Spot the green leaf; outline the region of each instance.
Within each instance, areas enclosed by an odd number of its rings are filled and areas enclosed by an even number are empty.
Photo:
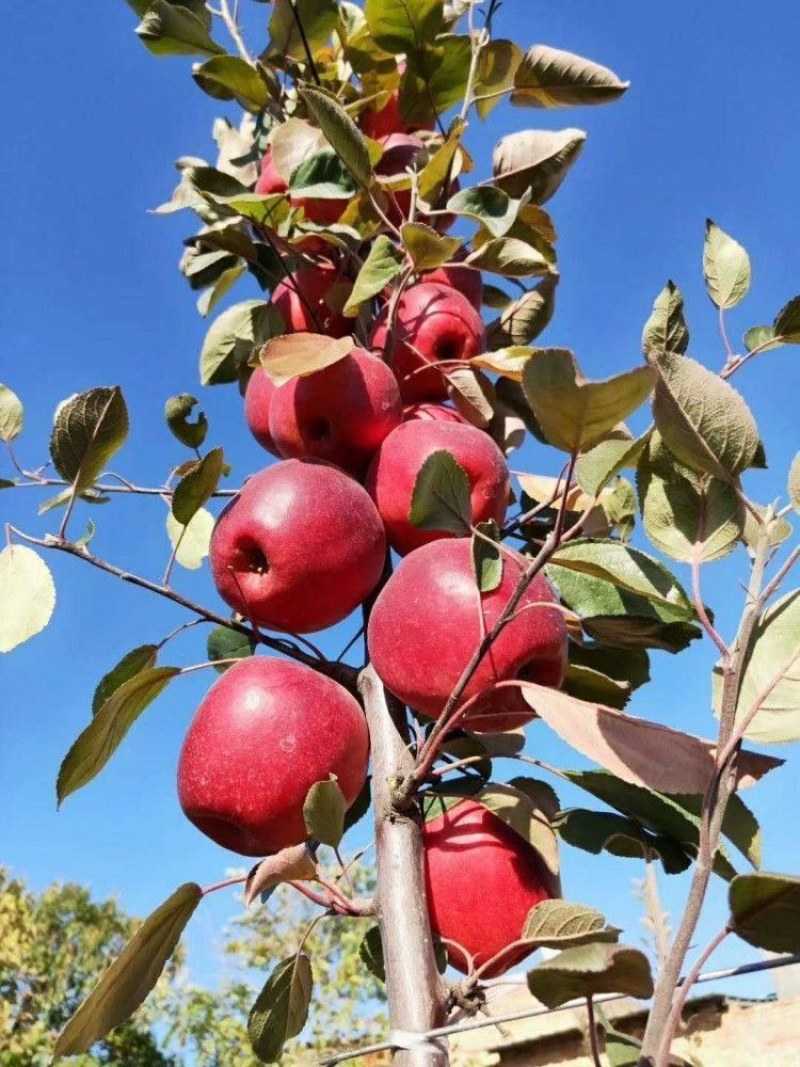
[[[768,351],[780,347],[783,342],[776,334],[773,326],[764,325],[760,325],[751,328],[744,333],[743,342],[748,352],[758,348],[762,351]]]
[[[345,316],[356,317],[362,304],[380,294],[387,284],[401,272],[404,258],[402,254],[386,235],[378,235],[371,247],[369,253],[360,270],[343,310]]]
[[[613,583],[586,573],[555,567],[548,571],[548,576],[555,584],[565,604],[580,617],[584,630],[589,636],[602,643],[621,648],[653,648],[673,652],[679,652],[703,634],[700,627],[688,617],[685,607],[677,605],[668,606],[645,597],[635,595]]]
[[[366,0],[365,13],[370,35],[379,47],[393,54],[409,53],[419,49],[427,42],[433,41],[443,28],[443,6],[441,0]]]
[[[578,666],[583,666],[602,673],[631,689],[637,688],[650,681],[649,658],[648,654],[644,649],[638,648],[623,649],[588,643],[581,645],[572,642],[569,651],[569,663]]]
[[[555,580],[559,581],[559,568],[566,568],[604,581],[662,607],[680,613],[686,620],[695,618],[694,607],[681,585],[665,566],[655,559],[639,550],[613,539],[578,540],[562,545],[551,558],[551,566]]]
[[[424,42],[422,47],[411,52],[406,59],[406,69],[401,81],[399,99],[400,111],[404,122],[408,124],[428,122],[437,115],[444,113],[463,99],[469,72],[472,52],[469,37],[465,35],[445,34],[439,36],[435,42]]]
[[[0,553],[0,652],[9,652],[43,630],[52,616],[56,599],[55,585],[50,570],[38,554],[26,545],[8,544]]]
[[[201,89],[214,98],[225,100],[235,99],[246,109],[257,113],[266,106],[270,98],[268,88],[256,69],[242,58],[230,55],[218,55],[193,68],[192,77]]]
[[[205,21],[187,7],[175,5],[163,0],[153,0],[135,31],[150,52],[157,55],[187,55],[198,54],[211,56],[224,54],[224,49],[211,39]]]
[[[644,327],[642,339],[642,349],[646,356],[656,355],[662,352],[670,352],[685,353],[689,342],[689,330],[684,315],[684,303],[683,296],[677,285],[670,280],[656,299],[652,312]]]
[[[249,905],[264,893],[283,882],[293,881],[314,880],[318,875],[317,865],[314,853],[306,842],[283,849],[276,853],[269,855],[250,870],[246,879],[244,892],[245,904]]]
[[[289,187],[295,195],[307,198],[350,200],[356,191],[356,186],[348,169],[334,150],[325,148],[304,159],[292,173],[289,182]]]
[[[199,412],[196,420],[192,423],[189,418],[192,411],[200,402],[193,395],[183,393],[172,397],[167,400],[165,406],[165,416],[169,429],[181,443],[192,449],[196,449],[200,447],[205,439],[208,428],[208,423],[204,412]]]
[[[611,678],[602,672],[590,667],[569,663],[567,667],[562,687],[563,691],[581,700],[598,702],[616,709],[623,709],[631,697],[631,687],[627,684]]]
[[[382,941],[379,925],[375,925],[366,931],[359,946],[359,956],[364,964],[373,976],[383,983],[386,981]]]
[[[513,199],[501,189],[490,185],[462,189],[450,198],[447,203],[447,212],[472,219],[482,224],[496,239],[502,237],[510,228],[516,219],[520,201]]]
[[[558,282],[558,276],[546,276],[535,287],[517,299],[507,304],[499,318],[489,325],[487,332],[487,341],[492,350],[510,346],[525,346],[537,337],[548,325],[553,315],[555,303],[555,292]]]
[[[789,343],[796,344],[800,343],[800,296],[796,296],[787,303],[776,316],[773,327],[775,333],[783,343]]]
[[[268,303],[258,300],[250,300],[231,306],[215,319],[205,336],[200,357],[200,378],[203,385],[223,384],[237,381],[240,368],[247,363],[254,349],[261,346],[271,337],[283,333],[284,325],[278,312]]]
[[[306,63],[306,52],[290,0],[275,0],[269,23],[270,40],[268,54],[279,65],[285,64],[286,58]],[[338,18],[338,6],[335,0],[294,0],[295,7],[313,56],[317,53],[329,39],[336,26]]]
[[[7,386],[0,384],[0,440],[7,443],[13,441],[22,432],[24,421],[23,405],[17,395]]]
[[[519,199],[527,195],[533,204],[540,205],[548,201],[559,188],[582,151],[587,137],[584,131],[574,128],[567,128],[559,131],[541,130],[525,130],[506,135],[497,144],[493,152],[493,166],[494,184],[512,197]]]
[[[636,820],[610,812],[600,812],[581,809],[571,809],[559,815],[557,827],[560,838],[572,846],[596,855],[605,851],[616,857],[640,859],[656,855],[660,857],[666,874],[681,873],[691,865],[693,851],[667,837],[654,836],[646,831]]]
[[[734,933],[751,945],[764,950],[781,953],[800,953],[800,877],[777,874],[757,873],[738,876],[731,882],[729,890],[729,904],[731,912],[730,926]]]
[[[176,667],[155,667],[140,672],[119,686],[97,711],[92,720],[71,747],[60,767],[57,783],[57,795],[59,807],[65,798],[87,784],[101,771],[123,740],[131,727],[145,709],[163,690],[172,678],[181,672]]]
[[[678,462],[665,447],[659,433],[654,433],[639,460],[637,482],[640,505],[645,531],[654,545],[670,558],[687,563],[697,560],[706,563],[723,558],[738,545],[744,528],[745,512],[735,485],[709,475],[698,475]]]
[[[361,132],[342,106],[334,99],[318,89],[306,87],[299,90],[299,94],[328,141],[359,185],[367,189],[373,180],[373,172],[366,140]]]
[[[491,111],[501,100],[500,93],[513,87],[515,74],[522,59],[522,51],[515,42],[504,39],[495,39],[485,44],[480,53],[475,88],[476,96],[491,95],[493,99],[479,100],[475,107],[481,119],[485,119]]]
[[[415,481],[409,518],[414,525],[424,530],[446,531],[459,536],[466,536],[470,530],[472,519],[469,482],[465,471],[447,450],[438,450],[430,455],[420,469]]]
[[[575,54],[538,44],[526,52],[516,72],[513,92],[510,99],[511,105],[553,108],[574,105],[595,105],[613,101],[620,97],[630,84],[622,81],[611,70]]]
[[[649,998],[653,992],[653,983],[649,963],[645,955],[637,949],[617,944],[593,943],[565,950],[556,957],[544,961],[528,973],[527,980],[531,993],[547,1007],[555,1008],[576,998],[607,993],[622,993],[642,999]]]
[[[148,644],[136,648],[129,652],[107,673],[103,676],[95,690],[92,705],[92,716],[96,715],[102,706],[120,686],[134,677],[141,672],[155,667],[158,650],[158,645]]]
[[[609,1067],[638,1067],[641,1059],[641,1041],[612,1027],[605,1018],[601,1018],[601,1023],[603,1027],[605,1052],[609,1062]],[[676,1067],[676,1060],[671,1056],[670,1067]]]
[[[337,848],[344,833],[344,821],[347,805],[344,794],[333,776],[330,780],[315,783],[309,790],[303,805],[304,820],[309,836],[333,848]]]
[[[71,484],[75,493],[91,488],[101,472],[126,439],[128,432],[128,412],[120,387],[92,389],[69,398],[57,409],[50,441],[50,452],[54,465],[63,478]]]
[[[648,433],[635,441],[626,426],[622,424],[613,430],[607,438],[581,456],[576,465],[576,479],[581,488],[592,496],[597,495],[625,468],[635,467],[639,456],[648,443]]]
[[[366,815],[370,808],[371,804],[371,777],[368,775],[361,789],[353,802],[347,810],[344,821],[344,832],[346,833],[362,819]]]
[[[223,449],[219,447],[212,450],[203,458],[193,463],[177,484],[172,496],[171,512],[180,525],[186,526],[211,497],[217,488],[225,466]]]
[[[507,784],[490,783],[483,788],[473,798],[517,833],[537,851],[551,873],[557,876],[559,869],[559,858],[557,837],[551,823],[558,810],[558,799],[552,788],[547,783],[527,778],[514,778]]]
[[[164,903],[145,920],[117,958],[103,973],[98,983],[64,1027],[57,1040],[53,1056],[54,1063],[66,1056],[89,1051],[96,1041],[130,1018],[154,987],[167,961],[174,951],[184,929],[202,898],[202,889],[192,882],[178,888]]]
[[[524,367],[530,358],[534,355],[535,349],[528,346],[520,346],[514,345],[487,352],[474,357],[469,361],[472,365],[518,382],[522,381]]]
[[[742,679],[737,706],[737,718],[747,715],[757,700],[760,708],[745,733],[748,738],[760,744],[786,743],[800,739],[800,590],[792,590],[765,610],[754,631]],[[782,672],[782,677],[770,688]]]
[[[543,900],[529,911],[523,930],[523,938],[539,947],[564,949],[599,942],[617,942],[620,930],[608,926],[603,915],[595,909],[560,899]]]
[[[256,643],[253,639],[226,626],[216,626],[210,631],[207,641],[207,653],[209,661],[214,662],[217,673],[224,673],[231,664],[217,662],[223,660],[245,658],[254,654]]]
[[[747,294],[750,287],[751,275],[750,259],[744,248],[710,219],[706,223],[706,231],[703,258],[704,274],[708,293],[713,303],[720,309],[728,309],[737,305]]]
[[[441,235],[427,224],[419,222],[405,223],[401,226],[401,233],[405,247],[417,272],[434,270],[445,263],[449,262],[462,245],[462,239]]]
[[[194,514],[188,524],[182,524],[176,519],[171,511],[166,515],[166,528],[168,537],[175,553],[175,558],[178,564],[188,570],[196,570],[201,567],[204,559],[209,555],[211,538],[215,523],[213,515],[206,509],[201,507]]]
[[[606,771],[564,771],[565,776],[576,785],[641,825],[659,838],[663,837],[687,847],[693,856],[698,849],[702,796],[667,795],[629,783]],[[761,859],[761,835],[757,821],[738,795],[733,796],[721,830],[752,864],[757,867]]]
[[[789,501],[794,511],[800,514],[800,451],[795,456],[790,468],[788,478],[787,489]]]
[[[301,952],[280,962],[274,969],[254,1004],[248,1019],[248,1034],[253,1052],[263,1061],[269,1063],[277,1062],[282,1053],[285,1042],[300,1033],[307,1020],[313,985],[313,977],[309,957]]]
[[[450,183],[459,156],[461,137],[465,128],[464,123],[456,119],[452,125],[447,139],[439,148],[432,153],[418,176],[418,191],[420,199],[430,204],[436,203],[444,191],[445,183]]]
[[[520,278],[551,273],[551,266],[545,256],[530,244],[518,238],[505,237],[488,241],[470,254],[465,262],[476,269],[497,273],[505,277]]]
[[[494,519],[487,522],[479,523],[476,528],[485,536],[472,535],[472,553],[473,565],[479,590],[483,593],[491,592],[498,588],[502,580],[503,566],[500,550],[496,543],[500,540],[500,533]],[[491,538],[491,543],[485,539]]]
[[[695,361],[679,354],[666,353],[651,361],[657,377],[653,401],[653,412],[656,426],[670,451],[687,466],[702,473],[709,473],[725,479],[736,476],[752,465],[757,458],[760,442],[756,423],[744,400],[730,384]]]
[[[654,377],[651,368],[640,367],[601,381],[590,381],[584,378],[572,353],[564,349],[539,349],[525,367],[523,381],[525,392],[538,423],[550,444],[567,452],[585,452],[604,439],[625,418],[639,407],[652,390]]]

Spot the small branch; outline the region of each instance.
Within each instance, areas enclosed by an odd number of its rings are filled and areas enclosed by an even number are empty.
[[[212,893],[231,887],[244,884],[247,880],[246,876],[241,876],[222,881],[202,889],[202,896],[205,897]]]
[[[700,975],[704,966],[714,952],[730,933],[730,928],[726,925],[712,940],[699,957],[685,978],[681,979],[670,1015],[668,1027],[670,1033],[676,1033],[681,1020],[683,1009],[691,989]]]
[[[355,688],[357,670],[345,664],[338,664],[322,661],[304,651],[292,641],[265,635],[251,627],[219,614],[190,600],[173,589],[161,586],[145,578],[123,570],[66,540],[36,538],[14,527],[10,527],[11,531],[22,540],[43,549],[59,551],[80,559],[96,568],[121,580],[154,593],[177,604],[205,620],[226,627],[244,635],[250,639],[335,679],[352,692]]]
[[[322,84],[316,67],[305,30],[296,4],[296,0],[289,0],[289,4],[296,25],[301,38],[308,65],[313,78],[318,87]]]
[[[718,319],[720,335],[724,345],[727,357],[727,366],[737,358],[734,352],[728,336],[725,318],[725,310],[721,306],[718,311]]]
[[[175,491],[166,487],[144,487],[128,483],[116,485],[98,482],[92,488],[104,494],[143,495],[162,497],[169,497]],[[14,483],[13,488],[37,488],[58,487],[65,488],[72,484],[64,480],[34,476],[34,472],[20,470],[21,475],[29,479],[28,481]],[[241,490],[237,489],[218,489],[210,495],[216,498],[229,498],[238,495]]]
[[[701,593],[700,574],[701,561],[696,543],[692,553],[691,567],[693,602],[696,613],[706,633],[717,647],[724,661],[728,659],[729,653],[728,647],[713,625],[706,610]]]
[[[800,545],[794,548],[787,559],[767,585],[764,588],[759,597],[759,606],[763,607],[776,591],[800,558]]]
[[[217,11],[209,6],[209,10],[213,13],[221,17],[233,41],[237,48],[242,59],[253,67],[255,65],[254,60],[246,46],[237,21],[238,3],[232,12],[228,0],[220,0],[220,10]]]
[[[600,1052],[597,1035],[597,1026],[592,995],[590,993],[586,998],[588,1021],[588,1031],[592,1058],[594,1067],[602,1067],[602,1062],[600,1056]]]
[[[718,755],[717,764],[720,769],[724,768],[732,756],[735,750],[741,743],[748,729],[759,710],[776,687],[788,674],[791,669],[800,659],[800,648],[796,648],[788,657],[769,681],[756,696],[747,712],[738,718],[735,728],[728,741]]]

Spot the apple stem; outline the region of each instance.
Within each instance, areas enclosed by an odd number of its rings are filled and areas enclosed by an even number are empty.
[[[376,898],[376,910],[381,933],[391,1029],[420,1036],[445,1022],[446,990],[437,970],[425,892],[422,834],[418,809],[398,814],[392,804],[392,783],[413,770],[413,758],[397,725],[405,716],[404,708],[386,693],[371,665],[360,674],[358,682],[369,726],[373,767],[372,787],[376,836],[378,880]],[[412,1048],[396,1048],[393,1053],[393,1067],[447,1067],[447,1053],[439,1046],[421,1038]]]

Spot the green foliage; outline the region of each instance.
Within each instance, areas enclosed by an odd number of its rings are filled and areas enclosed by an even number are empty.
[[[0,1067],[17,1067],[49,1064],[57,1034],[137,927],[137,923],[126,915],[114,901],[94,902],[85,888],[69,884],[54,884],[38,895],[30,891],[23,882],[0,870],[0,1031],[3,1035]],[[178,1061],[164,1049],[150,1027],[165,1020],[158,1004],[174,974],[174,965],[169,966],[152,1005],[108,1036],[95,1043],[90,1053],[70,1061],[78,1067],[98,1067],[102,1064],[135,1064],[139,1067],[177,1067]]]
[[[653,982],[649,963],[643,953],[636,949],[622,945],[594,942],[583,946],[567,949],[554,958],[544,961],[528,973],[528,987],[535,997],[548,1007],[557,1007],[575,998],[613,992],[646,999],[653,994]]]

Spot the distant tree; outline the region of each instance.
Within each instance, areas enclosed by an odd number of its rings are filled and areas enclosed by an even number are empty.
[[[56,1035],[133,932],[137,924],[114,900],[93,901],[87,888],[72,884],[53,884],[38,895],[0,867],[0,1067],[43,1067],[50,1063]],[[147,1009],[97,1043],[92,1053],[74,1059],[75,1067],[113,1064],[117,1067],[177,1067],[179,1062],[165,1051],[151,1029],[158,1016],[158,998],[153,1000]]]
[[[138,926],[113,900],[93,901],[87,888],[72,884],[54,884],[37,894],[0,867],[0,1067],[45,1067],[50,1063],[56,1035]],[[183,1067],[187,1062],[205,1067],[253,1067],[259,1062],[250,1050],[246,1022],[260,974],[301,940],[318,909],[289,886],[281,886],[271,899],[271,908],[253,908],[229,926],[222,950],[232,976],[213,990],[191,983],[180,951],[147,1006],[85,1054],[72,1061],[78,1067],[112,1064],[116,1067]],[[320,1049],[340,1049],[353,1040],[366,1040],[383,1032],[385,1018],[380,1006],[385,998],[381,982],[364,972],[358,951],[369,920],[347,923],[330,915],[315,925],[306,943],[316,956],[318,981],[326,993],[305,1034],[284,1059],[284,1063],[316,1062]],[[367,874],[353,875],[358,891],[367,890]]]

